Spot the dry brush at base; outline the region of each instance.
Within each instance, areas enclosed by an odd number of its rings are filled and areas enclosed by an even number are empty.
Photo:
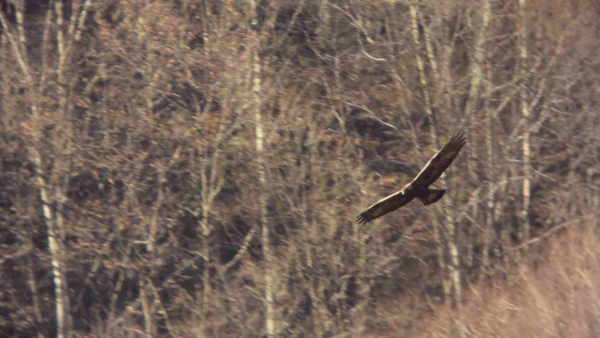
[[[598,266],[600,255],[598,248],[600,237],[595,223],[588,220],[583,220],[570,226],[567,230],[547,241],[540,250],[536,250],[529,262],[516,267],[518,279],[515,283],[509,283],[498,280],[491,283],[479,283],[470,288],[466,295],[468,299],[458,320],[449,309],[441,309],[434,318],[431,318],[428,327],[421,326],[415,335],[426,337],[452,336],[503,337],[527,336],[548,337],[596,337],[600,331],[599,312],[598,306],[600,291],[600,270]]]
[[[469,285],[530,276],[518,272],[540,256],[537,248],[561,233],[564,224],[585,216],[597,226],[598,138],[598,35],[592,26],[599,21],[592,2],[504,2],[378,2],[338,4],[326,1],[197,2],[85,1],[3,5],[0,23],[0,285],[0,333],[8,335],[184,336],[257,337],[269,332],[285,337],[405,334],[417,332],[432,314],[447,314],[453,330],[463,328],[458,312],[439,304],[451,304],[467,312],[477,304]],[[460,125],[468,129],[469,144],[439,183],[450,192],[433,211],[417,204],[361,228],[353,219],[367,205],[404,185]],[[514,270],[516,253],[523,253],[524,261]]]

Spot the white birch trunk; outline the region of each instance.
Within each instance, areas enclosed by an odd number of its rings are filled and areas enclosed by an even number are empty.
[[[520,230],[520,242],[528,242],[530,235],[529,213],[530,197],[530,130],[528,127],[530,112],[528,102],[527,87],[523,84],[520,89],[520,96],[521,110],[525,125],[522,143],[523,182],[522,191],[522,209],[521,214],[522,224]],[[519,32],[519,40],[520,62],[521,72],[524,79],[525,65],[527,60],[527,56],[526,35],[527,37],[525,10],[526,0],[519,0],[520,21]]]
[[[468,120],[469,133],[468,134],[469,142],[473,145],[475,144],[475,136],[477,117],[475,110],[476,105],[479,100],[479,90],[482,74],[482,65],[484,54],[484,50],[483,46],[486,39],[486,33],[489,22],[491,10],[489,0],[485,0],[481,2],[481,25],[478,29],[478,31],[473,52],[471,56],[471,77],[470,90],[466,106],[466,113]],[[476,163],[477,159],[476,148],[474,145],[467,153],[468,165],[468,171],[471,182],[477,182],[476,171]]]
[[[259,195],[261,232],[262,248],[264,257],[263,266],[265,298],[265,333],[267,337],[273,337],[275,332],[274,318],[272,282],[271,270],[272,258],[269,237],[269,230],[267,218],[266,177],[266,166],[263,153],[264,136],[263,127],[261,116],[261,78],[260,80],[261,68],[259,55],[260,41],[260,37],[251,25],[248,30],[251,41],[250,60],[252,96],[253,108],[255,121],[256,143],[256,150],[260,190]],[[258,25],[258,18],[256,8],[257,4],[252,0],[249,0],[252,25]]]
[[[485,274],[489,265],[489,254],[491,238],[494,228],[494,194],[495,190],[490,183],[488,189],[486,219],[486,223],[483,241],[481,275]],[[485,142],[487,153],[486,171],[488,176],[487,178],[489,182],[491,182],[495,174],[493,143],[493,110],[486,106],[486,137]],[[491,83],[487,83],[486,102],[489,102],[491,95],[491,91],[492,87]],[[487,80],[491,82],[491,78]]]
[[[415,47],[415,54],[417,66],[420,76],[419,76],[424,98],[428,120],[431,127],[433,128],[434,124],[434,120],[433,113],[431,109],[431,101],[428,89],[428,85],[425,72],[424,67],[423,61],[420,54],[420,47],[418,27],[418,15],[416,5],[411,2],[409,6],[411,21],[411,27],[413,40]],[[435,132],[432,132],[432,144],[435,145],[437,144],[437,136]]]
[[[420,82],[422,87],[427,109],[426,109],[428,118],[431,125],[433,126],[433,120],[429,96],[427,89],[427,82],[422,59],[419,53],[420,47],[418,28],[417,10],[414,4],[410,4],[411,23],[412,35],[416,52],[415,54],[417,66],[420,76]],[[437,242],[438,260],[439,267],[443,272],[446,268],[446,265],[444,255],[444,248],[442,239],[436,224],[434,226],[434,237]],[[436,133],[432,132],[432,140],[433,144],[437,144],[437,140]],[[443,288],[446,292],[446,287]]]
[[[65,305],[65,297],[63,283],[63,272],[64,268],[61,260],[61,253],[60,238],[59,234],[52,210],[50,206],[53,202],[50,198],[49,186],[43,167],[42,155],[35,145],[30,147],[29,158],[35,166],[35,179],[40,191],[40,198],[42,202],[42,208],[44,220],[48,234],[48,242],[55,286],[55,303],[57,328],[56,329],[58,338],[65,338],[65,320],[66,316]],[[29,86],[34,89],[36,85],[31,74],[28,57],[27,58],[26,37],[24,27],[23,2],[16,3],[16,12],[18,39],[14,37],[10,28],[9,23],[3,13],[0,13],[0,22],[12,48],[13,55],[21,69]],[[38,119],[37,101],[33,100],[31,104],[32,118]],[[47,24],[45,28],[44,38],[48,37],[50,13],[47,17]]]
[[[148,303],[148,296],[146,291],[146,287],[145,283],[141,277],[138,282],[140,290],[140,294],[139,296],[141,300],[143,316],[144,318],[144,326],[145,334],[146,338],[152,338],[154,333],[153,317],[151,307]]]
[[[61,338],[65,337],[65,319],[66,315],[65,310],[64,292],[62,280],[63,266],[60,259],[61,255],[60,238],[50,206],[51,202],[49,198],[43,170],[41,156],[37,150],[32,150],[30,157],[36,167],[36,175],[37,183],[40,188],[40,195],[42,203],[43,214],[48,233],[48,241],[51,258],[55,287],[55,303],[57,326],[57,337]]]
[[[264,136],[260,110],[260,81],[259,77],[260,71],[260,66],[258,58],[258,50],[253,50],[253,91],[255,107],[256,139],[256,148],[258,159],[258,164],[259,182],[261,189],[259,197],[260,209],[260,219],[262,227],[261,240],[262,238],[262,248],[264,256],[265,299],[266,314],[265,325],[266,333],[267,337],[272,337],[274,333],[273,304],[272,281],[270,268],[272,263],[272,259],[270,250],[269,233],[269,229],[267,221],[266,194],[266,175],[265,164],[263,154],[263,148]]]
[[[446,300],[452,293],[453,297],[453,304],[456,308],[460,307],[461,290],[460,279],[460,261],[459,252],[456,243],[456,228],[453,216],[449,211],[443,209],[441,203],[437,206],[446,219],[445,226],[447,235],[448,247],[450,258],[450,264],[445,265],[443,252],[444,248],[443,242],[438,242],[438,257],[440,268],[444,271],[446,267],[448,274],[447,278],[445,273],[443,283]],[[420,48],[418,28],[418,20],[420,16],[417,10],[416,5],[411,3],[409,7],[411,18],[411,25],[413,40],[415,45],[417,66],[424,97],[426,108],[426,112],[431,126],[432,144],[439,148],[438,143],[438,133],[432,108],[432,101],[429,94],[427,80],[422,59],[419,53]],[[437,70],[437,64],[433,55],[433,51],[430,45],[430,38],[428,28],[424,28],[425,30],[426,45],[434,78],[439,79],[439,73]],[[448,187],[448,181],[445,175],[442,179],[445,186]],[[441,240],[440,234],[434,232],[435,238]],[[434,231],[439,231],[437,221],[434,227]],[[453,287],[454,293],[450,292]],[[448,49],[447,53],[451,52]]]
[[[478,30],[473,51],[470,58],[470,78],[471,76],[470,90],[466,106],[466,115],[468,122],[468,139],[471,147],[467,153],[467,169],[468,176],[471,182],[475,182],[479,181],[476,173],[477,158],[476,133],[477,114],[475,109],[479,100],[479,91],[482,75],[482,65],[484,53],[483,45],[485,40],[490,14],[490,6],[489,1],[482,1],[480,14],[481,18],[481,25]],[[473,267],[474,262],[473,251],[473,244],[476,228],[473,223],[468,229],[468,244],[466,261],[467,267]],[[478,213],[479,203],[469,203],[472,210],[472,218],[476,223],[478,220]],[[479,200],[479,196],[474,196],[474,201]]]

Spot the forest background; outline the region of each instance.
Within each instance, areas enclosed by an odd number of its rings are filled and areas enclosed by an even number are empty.
[[[404,1],[306,0],[152,1],[144,0],[2,1],[0,26],[0,336],[15,337],[433,337],[598,336],[600,332],[600,142],[600,2],[593,0],[408,0]],[[353,220],[361,210],[407,183],[458,128],[466,132],[469,143],[435,186],[450,189],[439,203],[426,207],[416,201],[363,227]]]

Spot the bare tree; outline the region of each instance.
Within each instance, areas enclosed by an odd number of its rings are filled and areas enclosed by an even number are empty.
[[[0,335],[41,336],[53,335],[140,336],[296,337],[420,335],[433,325],[446,335],[482,332],[467,318],[479,293],[492,303],[505,280],[520,286],[528,260],[512,260],[514,253],[535,257],[543,272],[552,252],[561,253],[554,244],[580,232],[590,235],[597,213],[598,154],[597,73],[598,35],[594,28],[599,16],[586,0],[573,3],[537,1],[503,2],[400,1],[348,2],[315,1],[93,2],[84,0],[39,6],[19,1],[2,4],[0,23],[0,282],[3,286],[0,307],[9,310],[0,325]],[[450,189],[440,204],[432,209],[416,203],[362,227],[352,220],[362,207],[405,184],[451,133],[463,124],[470,137],[465,156],[438,183]],[[574,301],[567,310],[581,312]],[[495,292],[484,291],[488,281]]]
[[[66,83],[66,62],[72,55],[72,45],[79,42],[89,7],[89,0],[82,5],[78,4],[73,7],[68,21],[69,27],[64,27],[63,3],[58,2],[47,10],[41,43],[42,62],[38,72],[42,75],[38,80],[33,77],[38,69],[36,61],[31,59],[28,52],[29,43],[25,27],[24,2],[16,2],[16,25],[12,26],[4,13],[0,13],[0,21],[12,50],[10,57],[18,65],[23,79],[21,84],[29,90],[29,119],[20,119],[24,134],[31,136],[28,146],[29,160],[35,165],[35,179],[39,189],[45,223],[47,228],[48,242],[54,278],[56,321],[58,337],[71,336],[71,317],[65,263],[67,255],[64,250],[65,227],[62,209],[66,198],[65,187],[69,164],[68,158],[76,156],[76,151],[72,145],[72,135],[68,121],[68,91],[72,89],[74,82]],[[55,161],[46,152],[43,141],[51,141],[61,156]],[[57,130],[46,140],[44,136],[44,129],[54,124]],[[49,108],[48,103],[43,102],[44,97],[50,101],[58,100],[58,109]],[[50,60],[51,49],[58,50],[58,60]],[[54,73],[57,77],[49,80],[47,73]],[[45,95],[49,91],[55,96]],[[51,41],[56,41],[56,45],[51,45]],[[55,22],[57,31],[53,30]]]
[[[270,234],[269,225],[267,214],[267,200],[266,163],[264,157],[264,148],[265,136],[261,114],[263,107],[261,99],[263,95],[263,90],[261,87],[261,77],[262,77],[260,52],[261,50],[261,35],[258,31],[261,25],[259,21],[257,5],[253,0],[248,0],[248,14],[249,24],[247,28],[248,38],[250,45],[248,53],[248,78],[250,85],[252,103],[251,108],[254,116],[257,164],[257,168],[259,181],[259,195],[260,215],[259,219],[261,231],[261,240],[263,256],[264,295],[265,317],[265,333],[267,337],[273,337],[275,333],[275,327],[274,310],[272,266],[273,262],[272,251],[269,238]],[[268,25],[262,29],[267,30]],[[274,14],[270,13],[267,15],[271,16]]]
[[[519,235],[521,242],[528,241],[530,236],[529,211],[531,191],[530,156],[530,135],[527,124],[525,126],[526,131],[522,137],[523,169],[522,205],[521,218],[521,227]],[[519,0],[519,28],[518,41],[520,70],[523,77],[528,58],[527,51],[527,27],[526,0]],[[520,100],[521,110],[525,123],[528,123],[530,112],[528,102],[528,96],[526,82],[524,81],[521,86],[520,91]]]

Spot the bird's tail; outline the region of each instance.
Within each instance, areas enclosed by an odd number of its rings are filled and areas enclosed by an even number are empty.
[[[440,190],[428,189],[428,192],[426,196],[419,197],[424,205],[429,205],[436,202],[442,198],[445,194],[446,190]]]

